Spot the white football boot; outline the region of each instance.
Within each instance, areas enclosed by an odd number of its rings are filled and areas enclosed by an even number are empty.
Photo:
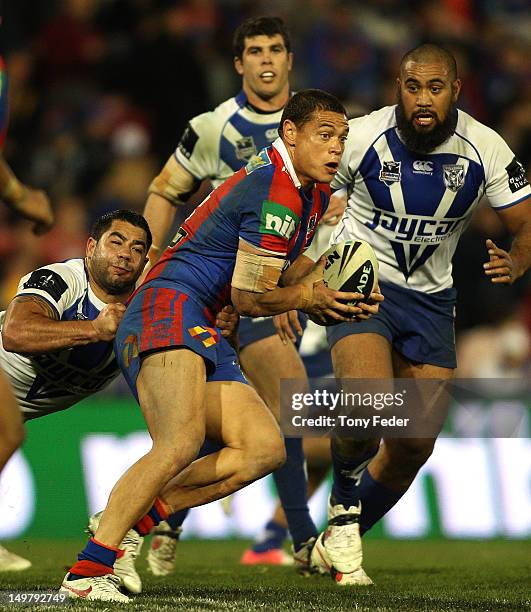
[[[170,525],[165,521],[161,521],[161,523],[151,532],[153,536],[147,557],[148,569],[154,576],[166,576],[170,574],[174,571],[176,561],[177,545],[180,535],[182,532],[182,528],[172,529]]]
[[[114,573],[120,578],[125,589],[134,594],[138,594],[142,592],[142,581],[135,567],[135,563],[143,544],[143,537],[138,534],[135,530],[130,529],[126,534],[119,547],[124,550],[123,556],[115,560],[114,567]],[[87,530],[93,537],[97,530],[102,512],[98,512],[90,517]]]
[[[28,569],[32,565],[30,561],[11,552],[6,549],[0,545],[0,572],[15,571],[22,571]]]
[[[110,601],[123,603],[127,603],[131,601],[129,597],[120,592],[119,588],[121,583],[120,578],[112,574],[96,577],[89,577],[68,581],[68,572],[58,592],[65,594],[72,599],[82,599],[94,601]]]
[[[359,526],[359,518],[361,511],[361,505],[345,508],[342,504],[333,505],[332,501],[329,501],[328,514],[328,527],[317,539],[311,555],[311,565],[320,568],[329,572],[336,583],[341,586],[358,585],[369,585],[373,584],[372,580],[367,576],[362,567],[362,547]]]

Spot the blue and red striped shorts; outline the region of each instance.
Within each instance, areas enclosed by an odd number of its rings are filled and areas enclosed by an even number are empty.
[[[213,323],[213,317],[209,310],[197,302],[179,288],[170,284],[160,287],[147,283],[131,300],[118,329],[115,340],[115,352],[118,363],[130,388],[137,399],[136,382],[140,368],[142,357],[150,353],[181,347],[185,347],[204,358],[207,371],[207,382],[216,381],[236,381],[248,384],[239,367],[237,354]]]

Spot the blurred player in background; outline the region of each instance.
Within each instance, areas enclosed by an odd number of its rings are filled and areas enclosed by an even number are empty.
[[[495,284],[509,285],[522,276],[531,264],[531,237],[530,190],[523,167],[499,135],[455,107],[461,87],[454,57],[441,47],[427,44],[408,52],[402,60],[398,80],[398,104],[350,121],[350,131],[346,150],[333,186],[349,185],[348,207],[333,236],[332,242],[354,238],[367,240],[375,249],[380,265],[380,284],[385,300],[377,315],[354,326],[341,324],[326,329],[337,378],[417,378],[450,379],[456,366],[454,332],[455,290],[452,286],[451,260],[460,236],[484,193],[515,240],[507,253],[487,238],[485,273]],[[329,507],[329,527],[319,538],[315,548],[337,571],[337,584],[358,584],[360,553],[359,532],[365,533],[400,500],[433,450],[435,439],[394,439],[359,442],[339,438],[332,441],[334,480]]]
[[[329,185],[337,169],[348,130],[344,108],[333,96],[318,90],[305,90],[291,97],[281,117],[280,138],[208,196],[180,228],[166,251],[131,300],[116,335],[116,355],[125,377],[141,406],[153,443],[152,448],[123,475],[113,489],[95,533],[63,581],[60,591],[74,598],[128,602],[128,597],[119,592],[112,566],[122,552],[117,548],[130,528],[145,536],[169,513],[214,501],[234,492],[279,467],[285,459],[285,447],[277,424],[268,409],[240,372],[235,349],[214,329],[214,311],[231,301],[239,313],[249,316],[272,315],[298,308],[320,319],[329,316],[339,321],[349,321],[358,314],[377,312],[377,305],[350,306],[339,300],[362,299],[362,294],[333,291],[323,284],[324,261],[293,285],[286,281],[297,270],[297,258],[311,243],[318,222],[326,210],[330,194]],[[222,444],[221,450],[194,461],[206,437]],[[308,565],[312,539],[303,551]]]
[[[8,118],[8,80],[3,58],[0,54],[0,200],[14,212],[34,223],[33,231],[37,235],[43,234],[50,229],[53,224],[54,218],[50,202],[44,192],[32,189],[21,183],[14,174],[4,158],[2,153],[7,130]],[[12,455],[22,443],[24,435],[21,417],[12,393],[4,376],[0,373],[0,472]],[[0,571],[17,571],[29,568],[31,563],[0,546]]]
[[[293,60],[289,34],[283,22],[274,16],[248,19],[234,32],[234,67],[242,77],[242,91],[210,112],[198,116],[190,121],[175,152],[151,186],[144,213],[152,229],[154,240],[150,260],[154,260],[173,223],[177,206],[187,200],[204,179],[209,179],[215,188],[247,163],[249,159],[276,138],[282,110],[290,97],[289,76]],[[279,507],[252,549],[245,552],[242,558],[243,563],[282,563],[293,562],[281,549],[288,524],[296,552],[317,532],[308,510],[303,448],[301,439],[286,439],[287,462],[273,474],[285,514]],[[304,366],[295,346],[290,342],[283,343],[277,336],[271,317],[249,318],[244,316],[240,322],[239,340],[241,365],[247,377],[278,420],[280,409],[280,378],[306,378]],[[171,517],[160,525],[153,539],[148,556],[149,569],[156,575],[168,575],[174,568],[176,544],[186,512]],[[324,477],[321,454],[317,454],[315,469],[309,456],[311,493]],[[338,216],[338,202],[323,217],[326,223]],[[292,319],[300,337],[305,320],[294,315]]]

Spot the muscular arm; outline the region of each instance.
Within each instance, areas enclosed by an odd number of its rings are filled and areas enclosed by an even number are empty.
[[[498,248],[491,240],[487,240],[487,246],[489,250],[490,260],[485,266],[487,275],[491,277],[493,283],[512,283],[523,275],[531,266],[531,197],[513,207],[497,211],[502,222],[514,237],[509,254]]]
[[[315,262],[301,253],[289,268],[281,275],[281,284],[286,287],[291,286],[297,283],[305,276],[310,273],[317,263]]]
[[[4,158],[0,154],[0,199],[10,208],[15,212],[25,218],[35,223],[33,232],[38,235],[44,233],[50,229],[54,221],[54,217],[50,202],[45,193],[39,190],[32,189],[22,184],[14,174]]]
[[[30,295],[22,295],[15,298],[8,307],[2,329],[2,341],[6,351],[27,354],[39,354],[110,339],[107,334],[102,333],[101,322],[84,320],[78,321],[57,321],[57,314],[51,306],[44,300],[38,297]],[[118,310],[125,309],[122,304],[112,304]]]
[[[182,167],[172,155],[156,178],[151,183],[143,215],[148,222],[153,238],[153,245],[150,250],[149,256],[151,265],[158,259],[163,242],[173,223],[176,211],[176,206],[187,200],[197,187],[198,183],[194,176]]]
[[[276,315],[291,310],[299,309],[322,318],[326,316],[345,321],[350,320],[352,316],[361,313],[361,309],[345,304],[338,300],[350,301],[360,299],[363,295],[355,293],[347,293],[330,290],[323,283],[324,260],[296,283],[289,287],[277,287],[284,259],[280,257],[265,253],[240,240],[240,244],[232,281],[231,297],[234,305],[239,314],[252,317]]]

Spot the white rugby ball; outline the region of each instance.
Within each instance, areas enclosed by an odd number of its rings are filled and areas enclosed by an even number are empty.
[[[326,262],[323,277],[325,284],[331,289],[348,292],[362,293],[366,299],[376,287],[378,282],[378,262],[374,250],[367,242],[360,240],[346,240],[331,247],[325,252]],[[355,301],[348,303],[355,306]]]

